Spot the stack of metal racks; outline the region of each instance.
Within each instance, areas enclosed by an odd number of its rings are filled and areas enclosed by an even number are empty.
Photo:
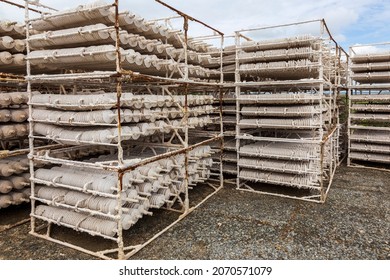
[[[148,21],[128,11],[119,12],[119,0],[109,4],[100,1],[68,10],[45,14],[35,19],[28,19],[27,24],[41,33],[27,36],[27,67],[28,87],[38,84],[49,85],[51,90],[36,92],[29,91],[31,115],[30,124],[32,128],[30,148],[32,160],[31,172],[32,190],[32,234],[103,258],[128,258],[178,221],[173,222],[160,232],[156,231],[152,238],[134,245],[128,231],[145,216],[154,214],[152,210],[163,208],[179,214],[179,221],[191,212],[189,190],[203,183],[210,187],[205,200],[222,188],[221,171],[210,181],[213,151],[209,145],[216,142],[222,142],[221,118],[214,115],[215,98],[211,94],[219,90],[221,78],[220,55],[215,54],[216,49],[205,42],[191,39],[187,34],[170,28],[155,21]],[[101,251],[88,249],[59,239],[52,234],[52,225],[68,228],[116,242],[114,246]],[[70,150],[99,146],[108,151],[108,155],[84,159],[70,159],[54,150],[36,151],[35,141],[45,139],[70,146]],[[190,133],[200,135],[208,124],[219,122],[220,130],[198,141]],[[42,64],[49,70],[44,75],[32,72],[31,66]],[[47,226],[45,234],[37,225],[43,221]],[[44,167],[35,166],[37,162],[49,163]],[[193,17],[183,16],[184,22]]]
[[[336,100],[338,79],[337,72],[339,51],[327,32],[316,35],[298,35],[287,38],[279,38],[262,41],[247,41],[249,32],[276,31],[280,26],[261,29],[236,32],[236,63],[237,131],[237,185],[240,190],[252,191],[316,202],[325,202],[338,160],[338,121]],[[325,21],[317,21],[318,30],[324,30]],[[296,23],[289,26],[304,27],[306,23]]]
[[[350,48],[350,66],[349,89],[349,148],[348,165],[370,165],[381,164],[387,166],[390,162],[390,43],[384,43],[366,46],[358,46]]]

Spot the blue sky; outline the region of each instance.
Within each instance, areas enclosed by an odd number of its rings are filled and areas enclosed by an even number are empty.
[[[390,0],[318,0],[314,1],[302,0],[242,0],[238,1],[218,0],[166,0],[165,2],[205,22],[229,35],[237,30],[315,19],[325,18],[335,39],[347,50],[349,46],[356,44],[365,44],[390,41]],[[148,19],[159,18],[175,14],[153,0],[120,0],[121,10],[131,10]],[[46,4],[58,9],[63,9],[75,7],[80,4],[94,2],[86,0],[40,0],[41,3]],[[0,3],[0,18],[22,21],[24,16],[22,10]],[[204,34],[203,30],[198,30],[195,26],[191,26],[194,35]],[[12,0],[23,4],[23,0]],[[108,4],[113,0],[107,0]]]

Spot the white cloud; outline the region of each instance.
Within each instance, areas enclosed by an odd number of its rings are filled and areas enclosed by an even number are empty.
[[[167,3],[191,15],[230,35],[236,30],[246,28],[273,25],[313,19],[325,18],[334,37],[341,41],[359,43],[353,39],[357,35],[350,32],[351,28],[366,30],[368,26],[374,26],[378,32],[371,34],[378,42],[382,37],[384,41],[389,40],[388,26],[390,22],[390,0],[318,0],[314,1],[300,0],[274,0],[265,2],[256,0],[229,1],[223,0],[166,0]],[[140,14],[148,19],[163,17],[176,14],[152,0],[120,0],[121,9],[129,9]],[[77,0],[41,0],[41,2],[59,9],[65,9],[93,1]],[[0,17],[23,21],[23,10],[10,7],[2,3],[0,7]],[[177,21],[177,27],[181,29],[182,23]],[[204,32],[197,31],[190,35],[196,35]],[[25,2],[21,0],[13,0],[21,3]],[[113,0],[106,0],[106,2],[113,2]]]
[[[390,44],[368,45],[363,45],[357,44],[351,47],[351,48],[354,54],[369,54],[378,53],[389,52],[390,50]]]

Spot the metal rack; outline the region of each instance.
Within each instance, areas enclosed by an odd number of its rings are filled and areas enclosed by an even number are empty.
[[[32,186],[31,234],[81,251],[104,259],[115,258],[126,260],[176,224],[223,187],[222,163],[218,173],[212,174],[206,170],[212,165],[210,143],[220,142],[220,149],[223,149],[223,127],[221,113],[215,121],[220,121],[220,130],[213,133],[202,130],[212,119],[208,116],[212,100],[208,97],[217,92],[221,96],[222,68],[214,63],[222,58],[215,48],[197,38],[189,38],[188,21],[195,22],[218,34],[209,37],[218,38],[223,45],[223,33],[162,2],[157,1],[177,13],[183,21],[184,34],[158,24],[159,20],[148,22],[128,12],[119,12],[119,0],[111,4],[91,4],[77,9],[45,15],[37,19],[29,19],[28,7],[36,2],[26,1],[26,24],[40,31],[54,29],[50,49],[31,50],[30,42],[41,42],[46,49],[49,45],[27,31],[27,77],[29,97],[30,127],[30,167]],[[130,244],[126,231],[134,225],[141,216],[151,214],[150,209],[163,207],[180,215],[176,220],[138,244]],[[94,250],[51,236],[53,225],[58,225],[113,241],[116,247]],[[68,152],[84,148],[99,146],[105,154],[98,158],[81,161],[64,158],[61,152],[51,150],[37,151],[34,144],[36,140],[48,138],[69,146]],[[190,205],[189,189],[202,182],[211,187],[208,195],[195,205]],[[143,54],[124,48],[132,45],[123,38],[131,39],[131,29],[142,42],[150,45],[150,49]],[[59,91],[46,94],[34,94],[30,87],[35,84],[58,85]],[[35,62],[40,62],[44,57],[48,57],[45,67],[50,70],[50,74],[32,76],[31,67]],[[85,37],[74,32],[74,27],[91,37],[108,31],[110,38],[103,39],[98,36],[90,39],[96,46],[86,46]],[[63,42],[64,38],[72,38],[72,44],[63,50],[55,50],[57,44]],[[36,169],[36,162],[46,162],[58,167]],[[92,24],[88,18],[93,18],[95,24],[100,26],[90,33],[91,27],[83,27],[85,23]],[[162,45],[172,53],[158,53],[158,46]],[[92,120],[90,114],[84,114],[85,110],[97,112]],[[204,119],[195,118],[199,114],[205,115]],[[148,51],[161,57],[147,55]],[[60,109],[71,113],[58,113]],[[67,69],[62,74],[58,68]],[[139,44],[133,48],[142,49]],[[110,88],[115,88],[115,92],[111,93]]]
[[[2,150],[0,154],[0,209],[6,208],[12,205],[18,205],[29,201],[29,194],[28,167],[28,160],[26,156],[28,144],[27,140],[28,130],[27,131],[28,124],[27,120],[28,116],[27,102],[28,98],[25,88],[26,84],[24,78],[18,70],[25,69],[23,52],[25,48],[24,40],[24,29],[23,25],[15,22],[0,21],[0,88],[0,145]]]
[[[235,132],[236,120],[236,101],[234,87],[232,83],[224,81],[224,86],[222,90],[222,100],[218,101],[222,103],[222,112],[217,112],[222,114],[223,125],[224,131],[224,143],[222,155],[223,168],[223,172],[228,175],[236,175],[237,170],[236,166],[237,164]],[[214,171],[219,171],[219,157],[221,157],[221,154],[217,153],[213,155],[214,163],[212,170]],[[216,125],[209,126],[208,129],[218,130],[218,126]],[[219,148],[215,144],[212,148]]]
[[[389,72],[390,68],[390,43],[380,43],[376,44],[354,46],[350,48],[350,57],[348,86],[349,108],[349,116],[348,123],[349,125],[348,166],[379,168],[388,170],[387,166],[390,162],[390,135],[389,131],[390,113],[390,76]]]
[[[340,62],[340,48],[331,36],[324,20],[318,20],[254,29],[236,31],[235,77],[237,118],[236,134],[237,164],[237,189],[241,190],[322,203],[325,202],[338,161],[338,119],[337,98],[340,82],[339,66]],[[249,34],[262,38],[262,34],[276,34],[283,28],[283,34],[290,34],[288,38],[279,37],[264,41],[254,41]],[[303,28],[316,28],[318,35],[304,35],[298,30],[306,30]],[[293,36],[287,30],[291,30],[297,35]],[[229,72],[231,67],[224,69]]]
[[[28,146],[28,94],[26,91],[26,83],[24,75],[26,69],[25,60],[25,29],[24,24],[20,23],[2,20],[0,23],[0,54],[1,58],[0,67],[0,121],[1,125],[0,130],[0,144],[2,149],[0,153],[0,208],[3,215],[10,215],[6,219],[2,220],[0,227],[0,231],[4,231],[29,221],[28,213],[22,205],[30,201],[30,185],[29,164],[27,155],[29,151]],[[26,8],[11,1],[0,1],[10,5]],[[40,146],[47,144],[46,142],[41,142]],[[58,144],[50,147],[53,148],[58,147]],[[36,10],[33,12],[42,12]],[[22,207],[13,207],[20,205]]]

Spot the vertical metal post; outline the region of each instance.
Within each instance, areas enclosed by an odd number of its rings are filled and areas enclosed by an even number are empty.
[[[118,259],[125,259],[124,246],[123,236],[122,217],[123,213],[122,208],[122,196],[121,196],[123,189],[123,177],[124,173],[120,172],[119,174],[118,172],[117,189],[118,187],[117,194],[117,202],[118,208],[117,221],[117,227],[118,233],[117,231],[118,236],[117,240],[118,246]]]
[[[29,114],[29,160],[30,182],[31,190],[30,198],[31,202],[31,213],[34,214],[35,212],[35,182],[33,181],[34,177],[34,162],[33,158],[34,152],[33,123],[32,114],[32,106],[31,104],[32,94],[30,77],[31,75],[31,64],[28,58],[30,54],[30,45],[29,41],[30,35],[29,26],[30,28],[29,11],[29,1],[27,0],[25,2],[25,14],[26,36],[26,53],[27,51],[26,68],[27,90],[29,100],[28,104]],[[35,225],[36,221],[35,217],[31,215],[31,232],[33,233],[37,230]]]
[[[347,61],[348,61],[347,76],[347,86],[348,94],[347,92],[348,110],[348,114],[347,119],[348,117],[347,128],[347,140],[348,144],[347,151],[347,166],[351,166],[350,150],[351,152],[351,143],[350,139],[351,135],[351,117],[350,119],[351,114],[351,110],[352,104],[351,100],[352,92],[352,83],[350,66],[351,62],[349,57]],[[349,52],[351,55],[352,49],[352,48],[351,47]]]
[[[319,90],[320,96],[320,106],[321,110],[320,115],[319,113],[321,127],[320,128],[320,138],[321,140],[324,136],[323,127],[323,120],[322,111],[323,107],[324,87],[324,76],[323,55],[323,46],[322,44],[323,40],[324,24],[322,20],[321,23],[321,36],[320,43],[321,41],[319,52],[319,80],[323,80],[322,81],[319,86],[320,86]],[[328,113],[330,108],[329,109],[328,107]]]
[[[116,71],[119,73],[121,73],[121,60],[120,43],[119,36],[120,32],[119,19],[119,0],[115,0],[114,4],[113,4],[115,8],[115,30],[116,38],[115,42],[116,50]]]
[[[185,189],[184,210],[185,215],[189,210],[189,195],[188,191],[189,187],[189,152],[187,149],[185,152],[185,174],[184,185]],[[189,144],[189,132],[188,119],[189,115],[188,104],[188,85],[186,82],[185,87],[185,96],[184,117],[185,135],[184,144],[184,148],[188,148]]]
[[[52,224],[53,223],[49,222],[47,227],[46,236],[49,237],[50,237],[51,234]]]
[[[337,161],[334,167],[335,171],[337,168],[340,164],[340,160],[341,160],[339,152],[339,148],[340,142],[339,144],[340,132],[340,125],[338,125],[337,129],[336,133],[337,132],[335,141],[334,146],[335,152],[337,157]]]
[[[224,35],[221,35],[221,39],[220,48],[221,49],[220,54],[220,84],[222,85],[224,82],[223,65],[223,60],[224,44]]]
[[[184,75],[185,73],[184,81],[188,81],[189,77],[188,58],[188,20],[189,20],[187,16],[183,15],[183,19],[184,21],[183,25],[184,33],[184,44],[185,66],[185,70]],[[185,215],[189,210],[189,191],[188,193],[189,185],[189,153],[186,149],[185,156],[185,175],[184,184],[185,188],[184,211]],[[184,116],[185,136],[184,143],[184,148],[188,148],[189,144],[189,131],[188,120],[189,116],[188,99],[188,82],[185,85],[185,93]]]
[[[223,117],[223,93],[222,84],[219,88],[219,107],[220,127],[220,135],[222,136],[220,142],[220,187],[223,187],[224,182],[223,169],[223,163],[224,143],[224,139],[223,134],[224,136]]]
[[[115,43],[116,45],[116,65],[117,79],[116,83],[117,97],[117,114],[118,118],[117,122],[118,134],[118,143],[117,147],[118,151],[118,164],[121,165],[123,164],[123,154],[121,130],[121,107],[122,85],[122,74],[121,61],[120,40],[119,35],[120,31],[119,20],[119,0],[115,0],[114,4],[115,10],[115,27],[116,39]],[[117,218],[117,231],[118,255],[118,259],[125,259],[124,246],[123,238],[122,215],[122,203],[123,181],[123,172],[119,172],[117,182],[117,207],[118,211]]]
[[[188,30],[189,26],[188,25],[188,21],[189,21],[187,16],[183,16],[184,24],[183,22],[184,36],[184,55],[185,63],[184,80],[187,81],[189,80],[189,76],[188,57]]]
[[[118,151],[118,164],[123,164],[123,149],[121,143],[122,139],[121,118],[121,112],[120,108],[121,106],[122,84],[122,75],[121,60],[120,41],[119,36],[120,32],[119,19],[119,0],[115,0],[114,4],[115,10],[115,28],[116,38],[115,42],[116,48],[116,69],[117,75],[116,79],[117,79],[116,83],[117,97],[117,114],[118,118],[117,122],[118,134],[118,143],[117,147]]]
[[[319,132],[320,134],[319,138],[320,148],[320,175],[319,173],[320,179],[320,198],[321,202],[325,201],[324,180],[324,158],[325,142],[321,142],[324,136],[323,117],[323,113],[324,100],[323,102],[324,94],[324,77],[323,54],[324,56],[323,49],[323,41],[324,23],[322,20],[320,23],[320,28],[321,36],[320,40],[319,57],[319,80],[323,80],[322,81],[319,86],[320,102],[320,114],[319,112],[320,124]],[[327,111],[331,113],[331,109],[328,105]],[[325,102],[326,106],[328,104]]]
[[[320,180],[320,201],[323,202],[324,202],[326,197],[325,198],[324,181],[324,174],[323,176],[324,168],[324,148],[326,141],[325,143],[324,141],[320,143]]]
[[[237,171],[236,188],[239,189],[240,187],[240,170],[239,165],[240,153],[239,155],[240,147],[240,129],[239,125],[240,119],[240,104],[239,100],[241,93],[241,88],[237,83],[241,82],[240,73],[239,66],[240,68],[239,59],[240,37],[240,33],[236,31],[235,38],[235,81],[236,85],[235,86],[236,108],[236,141],[237,163]]]
[[[339,136],[340,122],[340,104],[339,100],[341,99],[341,93],[340,95],[341,89],[341,77],[342,73],[341,66],[341,54],[342,56],[341,48],[337,46],[337,61],[336,65],[337,71],[337,94],[335,98],[335,108],[336,106],[335,113],[337,130],[336,139],[334,146],[335,146],[334,152],[334,156],[336,160],[335,166],[335,170],[338,165],[339,165],[340,161],[339,149],[338,144],[339,146],[339,140],[340,134]]]
[[[223,162],[224,142],[224,138],[223,113],[223,92],[224,94],[222,87],[224,82],[223,63],[224,42],[224,35],[221,35],[220,56],[220,76],[219,97],[219,106],[220,126],[220,133],[222,137],[220,141],[220,187],[223,187],[224,182],[223,169]]]
[[[331,177],[333,173],[333,167],[335,162],[336,156],[334,152],[334,137],[338,136],[337,135],[337,131],[336,130],[328,141],[329,141],[330,148],[329,146],[329,157],[330,155],[329,164],[330,164],[329,168],[330,172],[329,177]],[[337,130],[337,128],[335,129]]]

